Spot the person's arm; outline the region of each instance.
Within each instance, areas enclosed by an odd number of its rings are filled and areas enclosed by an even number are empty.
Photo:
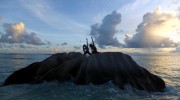
[[[86,37],[87,45],[88,47],[88,41]]]
[[[94,42],[92,37],[91,36],[93,46],[95,46]]]

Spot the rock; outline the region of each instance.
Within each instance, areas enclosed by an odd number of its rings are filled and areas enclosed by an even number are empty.
[[[142,67],[137,64],[130,56],[122,53],[116,52],[110,52],[108,53],[100,53],[92,55],[86,60],[82,63],[78,74],[77,75],[75,82],[77,84],[91,84],[89,83],[96,84],[102,84],[106,82],[111,81],[120,88],[123,89],[123,87],[125,84],[129,84],[133,87],[137,89],[149,91],[163,91],[164,87],[165,89],[165,84],[163,80],[157,76],[152,74]]]
[[[63,56],[67,58],[62,62],[63,63],[57,66],[58,67],[53,68],[47,72],[46,73],[46,74],[41,77],[41,78],[36,81],[41,82],[45,80],[46,81],[57,80],[62,81],[66,80],[70,80],[70,77],[74,77],[76,76],[78,71],[81,64],[85,58],[85,56],[80,53],[76,53],[71,52],[71,53],[66,54],[68,55]]]
[[[52,69],[56,67],[61,64],[62,64],[63,61],[67,59],[65,55],[67,55],[67,53],[56,53],[58,54],[54,54],[43,61],[42,62],[42,63],[38,70],[37,69],[36,77],[38,78],[42,76]]]
[[[33,83],[33,82],[35,79],[35,75],[38,68],[40,67],[41,63],[42,62],[36,62],[34,63],[33,63],[26,67],[16,71],[8,77],[5,81],[3,85],[6,86],[4,85],[16,84],[29,83]]]
[[[43,61],[42,62],[42,63],[36,74],[37,78],[40,77],[44,76],[47,72],[55,68],[64,63],[64,62],[69,60],[74,59],[77,57],[79,57],[83,55],[79,52],[69,52],[71,53],[66,54],[68,53],[60,53],[54,54]]]
[[[129,55],[118,52],[111,52],[92,54],[91,56],[87,57],[77,52],[71,52],[69,53],[61,53],[55,54],[49,57],[43,61],[41,62],[34,63],[25,68],[19,70],[15,72],[7,78],[4,84],[4,85],[15,84],[28,83],[32,83],[36,82],[37,83],[45,81],[50,81],[54,80],[63,81],[67,81],[71,80],[72,81],[76,84],[96,84],[98,85],[111,81],[117,86],[121,89],[124,89],[124,85],[128,84],[137,89],[144,90],[148,91],[149,92],[163,91],[165,87],[165,84],[163,80],[159,77],[151,73],[144,68],[138,65]]]

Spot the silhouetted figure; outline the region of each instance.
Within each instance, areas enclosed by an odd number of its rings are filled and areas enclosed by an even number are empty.
[[[92,37],[91,36],[92,42],[93,43],[89,45],[91,49],[92,53],[93,54],[94,54],[98,53],[97,49],[95,45]]]
[[[89,53],[88,41],[86,38],[87,44],[86,46],[84,43],[83,48],[84,55],[88,54],[91,55],[90,51]]]

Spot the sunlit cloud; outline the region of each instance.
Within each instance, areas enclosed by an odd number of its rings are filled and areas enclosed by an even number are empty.
[[[37,34],[33,32],[31,33],[26,32],[25,24],[21,22],[19,23],[5,23],[3,24],[3,28],[5,33],[3,34],[2,32],[0,39],[0,43],[24,43],[36,45],[42,45],[46,43],[43,43],[37,35]]]
[[[143,17],[143,22],[139,24],[136,30],[137,33],[132,36],[126,35],[125,42],[127,45],[127,47],[137,47],[141,48],[146,47],[173,47],[178,46],[178,44],[180,37],[179,31],[180,27],[180,20],[177,15],[177,14],[166,12],[162,12],[160,8],[159,7],[152,12],[146,13]],[[178,40],[177,38],[178,36]]]
[[[180,20],[180,6],[178,9],[179,16],[178,14]]]

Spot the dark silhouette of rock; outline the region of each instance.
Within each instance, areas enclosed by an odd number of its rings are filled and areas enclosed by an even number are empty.
[[[125,84],[129,84],[133,87],[141,90],[152,91],[163,91],[164,87],[165,89],[165,84],[163,80],[157,76],[152,74],[149,72],[144,68],[140,66],[128,55],[122,53],[116,52],[111,52],[107,53],[97,53],[99,54],[92,55],[86,60],[82,63],[78,74],[75,81],[76,84],[90,84],[88,83],[97,84],[102,84],[106,82],[111,81],[120,88],[123,89],[123,87]]]
[[[33,83],[33,82],[35,79],[36,72],[39,67],[40,67],[41,63],[42,62],[36,62],[34,63],[33,63],[26,67],[16,71],[8,77],[5,81],[3,85],[17,84],[28,83]]]
[[[78,71],[81,64],[85,58],[85,56],[80,53],[74,53],[72,52],[67,54],[63,57],[67,57],[66,58],[65,60],[64,58],[62,64],[58,65],[57,67],[53,68],[46,72],[46,74],[44,74],[41,78],[36,81],[41,82],[45,80],[46,81],[57,80],[62,81],[66,80],[70,80],[71,77],[76,77]]]
[[[25,68],[21,69],[20,70],[15,72],[7,78],[4,84],[5,85],[13,84],[30,83],[39,83],[45,81],[53,81],[51,80],[66,81],[70,80],[73,81],[76,85],[80,84],[82,85],[87,84],[91,84],[90,83],[98,85],[111,81],[117,86],[121,89],[124,89],[124,85],[129,84],[136,89],[145,90],[149,92],[163,91],[165,87],[165,84],[163,80],[159,77],[151,73],[144,68],[138,65],[129,55],[118,52],[112,52],[100,53],[94,54],[88,57],[87,57],[80,53],[75,52],[72,52],[68,53],[61,53],[55,54],[49,57],[43,61],[38,63],[34,63]]]
[[[56,53],[58,54],[54,54],[43,61],[42,62],[41,66],[38,68],[40,69],[38,69],[36,74],[37,78],[42,76],[48,72],[50,70],[57,67],[58,65],[62,64],[63,61],[67,59],[69,59],[66,55],[68,54],[66,53]]]

